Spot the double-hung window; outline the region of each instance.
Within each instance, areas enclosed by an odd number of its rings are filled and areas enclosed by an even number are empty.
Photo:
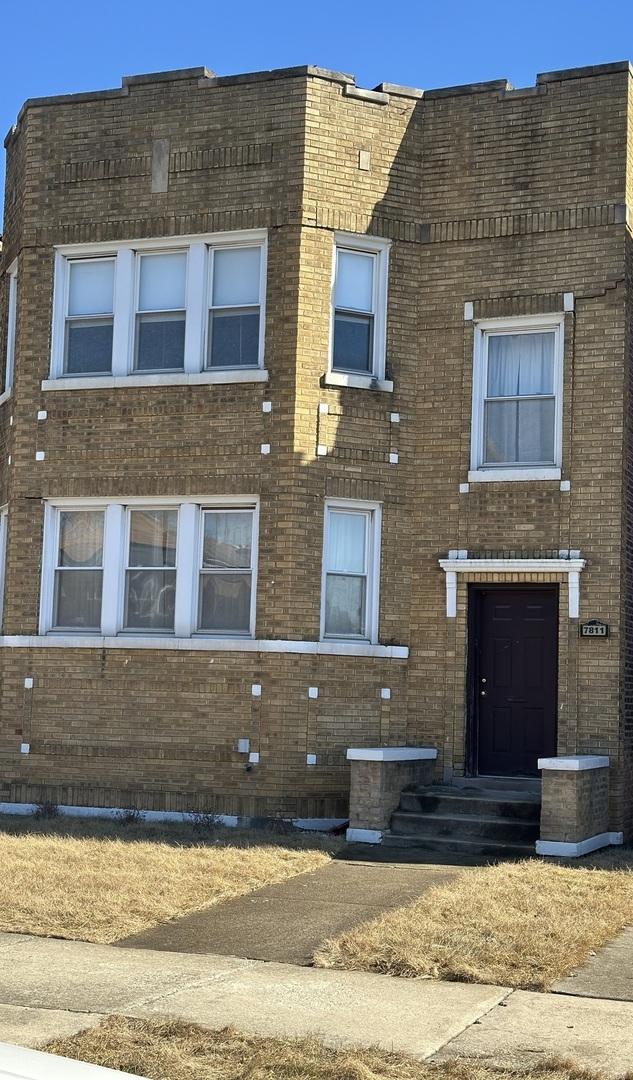
[[[46,503],[40,618],[40,632],[93,633],[108,637],[116,634],[187,637],[198,635],[254,637],[256,584],[258,507],[256,499],[230,498],[226,500],[130,500],[126,502],[83,500]]]
[[[262,254],[260,246],[218,248],[212,251],[212,261],[207,356],[207,367],[212,368],[232,368],[257,367],[259,362],[260,337],[261,271]]]
[[[560,476],[561,454],[563,316],[537,316],[514,320],[483,321],[476,325],[472,432],[471,479],[556,478]]]
[[[125,575],[124,630],[174,632],[176,573],[176,553],[178,518],[178,508],[165,509],[128,509],[127,565]]]
[[[384,380],[385,364],[387,277],[388,242],[369,237],[347,237],[343,234],[336,234],[335,241],[332,298],[332,317],[330,375],[337,381],[354,385],[368,384],[373,380]]]
[[[111,372],[113,342],[115,258],[91,258],[69,260],[66,283],[65,312],[65,328],[63,348],[63,372],[68,375],[85,374],[103,374]]]
[[[198,629],[203,632],[235,634],[248,634],[252,618],[253,580],[253,524],[254,512],[251,508],[230,510],[213,508],[203,510],[198,615]]]
[[[139,254],[137,258],[139,273],[137,311],[136,317],[134,366],[137,371],[176,371],[184,369],[187,255],[185,251],[171,253]]]
[[[50,380],[45,381],[43,389],[77,386],[107,385],[115,378],[118,385],[138,385],[147,382],[202,382],[265,381],[264,356],[264,329],[266,262],[266,232],[258,230],[193,237],[180,237],[115,244],[77,245],[56,251]]]
[[[17,305],[17,259],[9,269],[7,274],[8,282],[8,299],[4,381],[3,392],[7,396],[12,388],[14,371]]]
[[[54,537],[55,557],[53,596],[52,626],[59,629],[86,631],[99,631],[100,625],[103,585],[104,521],[104,510],[61,510],[57,517]]]
[[[380,544],[380,507],[374,504],[351,501],[327,501],[325,508],[321,629],[322,637],[376,642],[378,633],[378,599]]]

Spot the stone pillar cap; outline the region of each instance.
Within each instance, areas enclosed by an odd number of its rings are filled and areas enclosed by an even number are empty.
[[[577,755],[573,756],[566,756],[546,758],[541,758],[537,761],[539,770],[569,771],[580,771],[604,768],[609,766],[609,757],[596,755]]]
[[[354,760],[381,761],[388,762],[423,760],[433,760],[437,758],[437,749],[428,747],[413,747],[403,746],[397,747],[351,748],[347,749],[347,760]]]

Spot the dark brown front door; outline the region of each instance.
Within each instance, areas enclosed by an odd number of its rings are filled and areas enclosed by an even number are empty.
[[[538,775],[537,757],[556,755],[558,587],[470,587],[472,604],[470,665],[471,669],[471,711],[475,723],[472,760],[479,775]]]

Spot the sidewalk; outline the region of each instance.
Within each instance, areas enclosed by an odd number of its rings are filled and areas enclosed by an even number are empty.
[[[392,978],[373,974],[330,971],[221,956],[161,952],[6,934],[0,936],[0,1040],[38,1047],[52,1038],[95,1024],[104,1014],[119,1013],[140,1017],[172,1016],[217,1028],[231,1025],[248,1033],[266,1035],[319,1035],[326,1043],[378,1045],[422,1058],[478,1057],[498,1065],[531,1063],[552,1055],[567,1056],[617,1077],[633,1063],[633,1003],[509,991],[503,987]]]

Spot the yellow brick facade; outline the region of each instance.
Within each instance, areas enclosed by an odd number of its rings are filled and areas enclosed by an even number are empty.
[[[363,96],[348,76],[307,68],[215,80],[199,70],[127,79],[120,90],[28,102],[9,137],[2,267],[19,262],[14,392],[0,405],[0,500],[9,510],[0,671],[0,801],[211,811],[230,815],[346,818],[349,787],[348,746],[413,744],[438,748],[437,777],[464,775],[466,738],[467,581],[554,581],[560,584],[558,753],[602,753],[611,757],[611,830],[631,827],[631,761],[629,463],[630,256],[626,204],[632,202],[633,102],[626,64],[541,76],[535,87],[514,92],[501,82],[424,93],[388,86]],[[382,504],[379,644],[408,647],[408,658],[230,650],[25,647],[38,628],[44,499],[248,495],[260,497],[256,639],[311,643],[319,640],[324,499],[345,497]],[[265,347],[268,383],[44,390],[50,359],[54,249],[60,245],[246,230],[266,229],[268,246]],[[478,319],[562,312],[571,292],[575,310],[564,313],[563,491],[559,480],[468,484],[474,328],[464,306]],[[333,238],[336,231],[390,240],[386,365],[393,392],[328,386]],[[447,618],[444,574],[437,561],[455,549],[476,557],[558,557],[559,550],[581,552],[580,619],[601,618],[611,626],[607,641],[585,641],[567,612],[567,574],[458,575],[457,619]],[[152,191],[152,152],[157,139],[169,139],[168,191]],[[260,760],[250,766],[235,745],[245,737]]]

